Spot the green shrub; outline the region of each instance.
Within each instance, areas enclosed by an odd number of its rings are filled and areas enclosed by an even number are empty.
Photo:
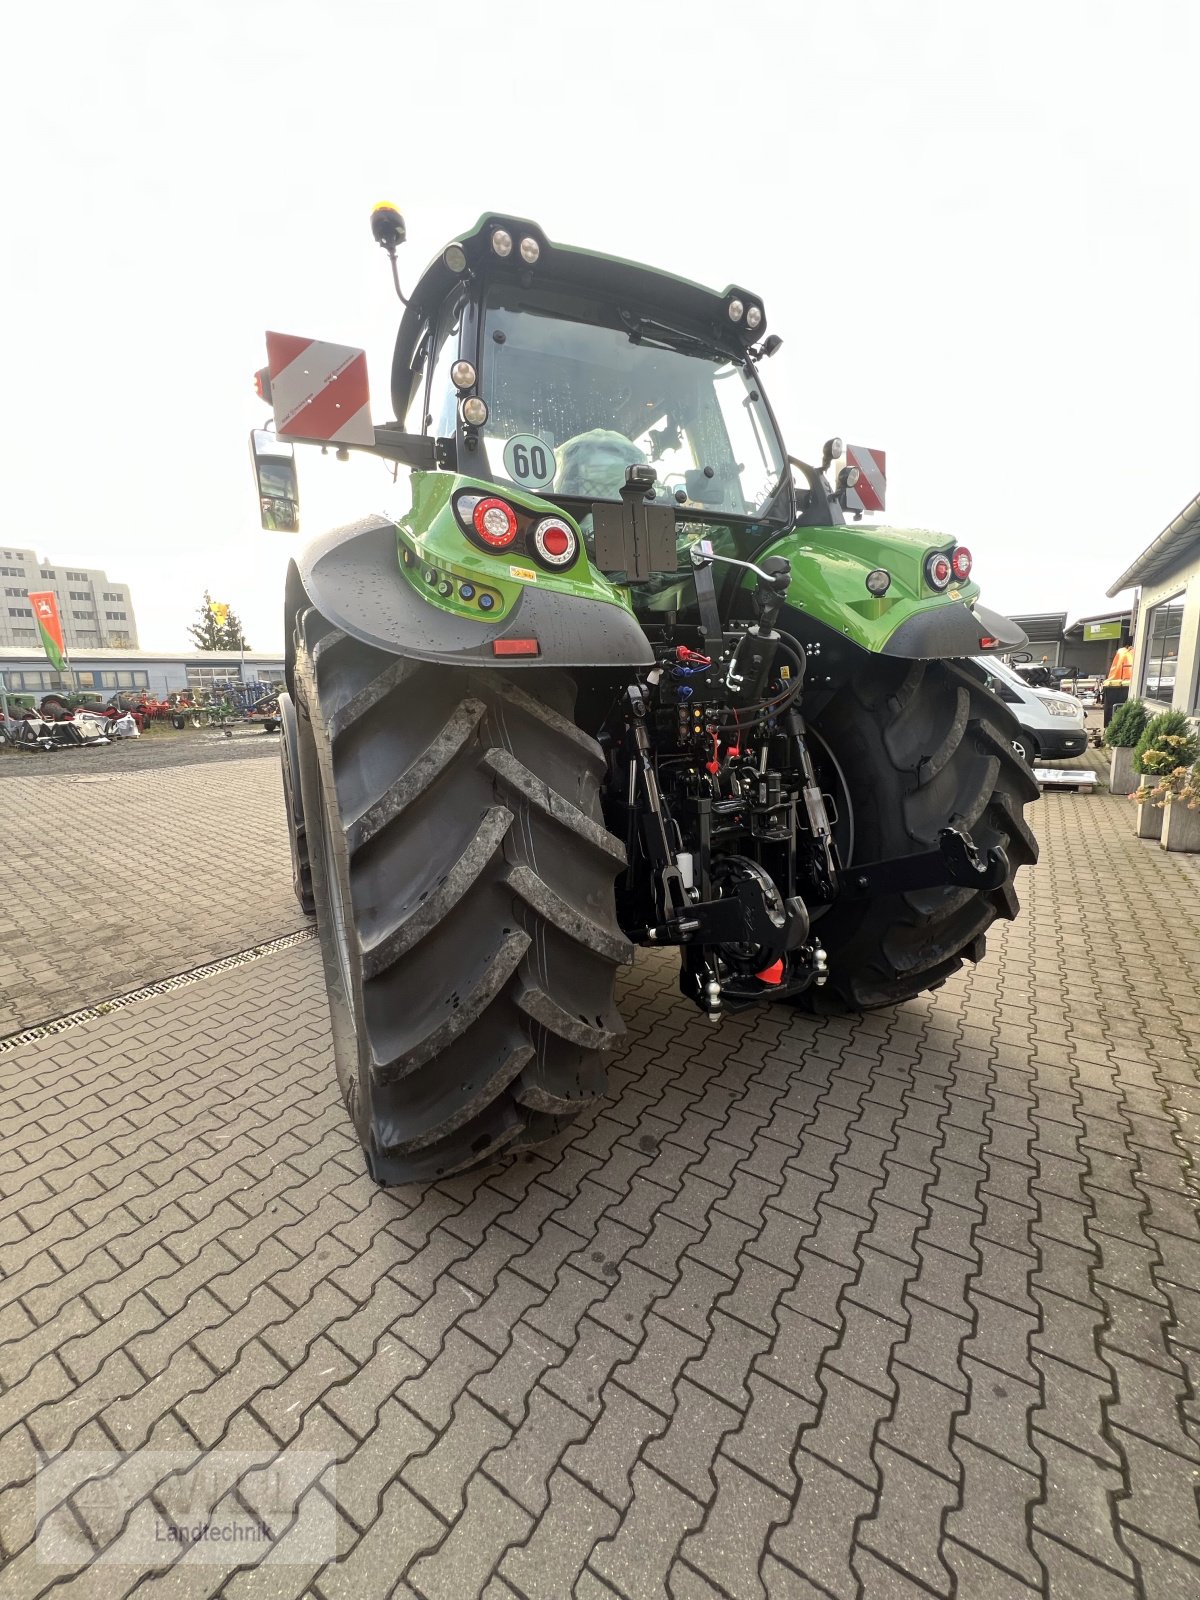
[[[1192,731],[1185,714],[1180,711],[1168,711],[1156,715],[1149,720],[1136,746],[1133,761],[1135,772],[1158,776],[1170,774],[1177,768],[1191,766],[1200,754],[1200,742]]]
[[[1111,749],[1136,747],[1146,728],[1151,714],[1143,701],[1135,698],[1127,701],[1117,708],[1104,735],[1104,745]]]

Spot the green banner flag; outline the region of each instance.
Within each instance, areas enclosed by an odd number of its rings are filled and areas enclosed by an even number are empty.
[[[56,595],[52,592],[29,593],[29,598],[38,626],[42,644],[48,658],[56,670],[61,673],[66,669],[65,648]]]

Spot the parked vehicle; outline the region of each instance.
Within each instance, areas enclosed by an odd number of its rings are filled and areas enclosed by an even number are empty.
[[[1031,767],[1041,760],[1067,759],[1083,753],[1088,745],[1085,708],[1080,699],[1065,692],[1032,686],[1020,673],[994,657],[976,657],[975,664],[984,675],[990,690],[1011,709],[1020,724],[1012,742],[1015,749]]]
[[[432,261],[405,304],[391,376],[396,422],[365,431],[330,404],[328,432],[297,422],[280,391],[303,340],[277,341],[262,390],[275,386],[278,433],[371,452],[412,469],[412,510],[394,522],[377,516],[314,540],[290,565],[285,600],[284,786],[298,897],[315,907],[329,995],[337,1075],[372,1174],[382,1184],[431,1178],[549,1138],[604,1092],[603,1056],[622,1036],[613,982],[637,944],[678,948],[681,991],[711,1018],[764,1001],[850,1014],[912,998],[984,954],[987,926],[1017,913],[1014,873],[1037,852],[1021,813],[1038,788],[1014,747],[1018,725],[970,664],[982,652],[1020,647],[1025,635],[980,604],[970,553],[953,538],[846,522],[853,468],[830,475],[842,441],[829,440],[818,467],[788,456],[758,370],[776,348],[760,297],[736,285],[718,293],[648,267],[554,244],[534,223],[491,214]],[[372,227],[394,262],[403,219],[380,207]],[[272,435],[278,491],[299,502]]]

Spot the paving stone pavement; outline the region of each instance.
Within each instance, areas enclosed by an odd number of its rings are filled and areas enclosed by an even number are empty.
[[[1200,1593],[1200,1243],[1196,1166],[1200,1103],[1200,874],[1132,836],[1126,801],[1053,794],[1035,808],[1043,862],[1023,879],[1024,917],[994,934],[986,961],[922,1000],[853,1020],[818,1022],[772,1007],[712,1027],[677,997],[669,956],[642,958],[621,985],[629,1036],[597,1113],[544,1152],[421,1189],[379,1191],[366,1178],[334,1085],[316,945],[305,943],[0,1055],[0,1589],[6,1598],[47,1593],[266,1596],[625,1600],[835,1596],[1182,1600]],[[188,1464],[214,1462],[220,1514],[265,1515],[261,1470],[290,1459],[304,1469],[266,1560],[250,1547],[169,1549],[159,1560],[122,1567],[138,1516],[173,1517]],[[138,1482],[135,1458],[101,1461],[69,1502],[79,1552],[63,1566],[40,1563],[33,1543],[36,1463],[69,1450],[176,1453]],[[309,1553],[304,1534],[323,1513],[330,1558]],[[106,1524],[92,1508],[101,1488],[120,1512]]]
[[[215,760],[203,734],[187,738],[189,765],[163,765],[179,757],[169,736],[148,737],[138,756],[157,758],[151,770],[106,770],[101,764],[126,753],[122,746],[33,758],[10,752],[1,761],[0,803],[6,860],[0,904],[0,1035],[294,930],[304,922],[292,894],[283,816],[277,740],[256,734],[252,745],[241,739],[231,760],[218,739]],[[51,765],[74,759],[76,766]]]

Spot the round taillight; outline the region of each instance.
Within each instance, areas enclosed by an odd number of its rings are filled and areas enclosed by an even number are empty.
[[[947,588],[953,575],[953,569],[949,559],[944,553],[934,553],[926,561],[926,577],[931,586],[939,591]]]
[[[577,552],[577,541],[575,533],[564,520],[557,518],[544,518],[533,529],[533,548],[543,563],[554,568],[564,567],[573,561]]]
[[[511,544],[515,538],[518,530],[517,518],[513,510],[506,502],[494,497],[480,499],[474,510],[472,520],[475,531],[485,543],[494,548],[504,548]]]
[[[973,563],[972,554],[967,547],[959,546],[954,551],[951,558],[951,564],[954,576],[959,582],[965,582],[970,576]]]

